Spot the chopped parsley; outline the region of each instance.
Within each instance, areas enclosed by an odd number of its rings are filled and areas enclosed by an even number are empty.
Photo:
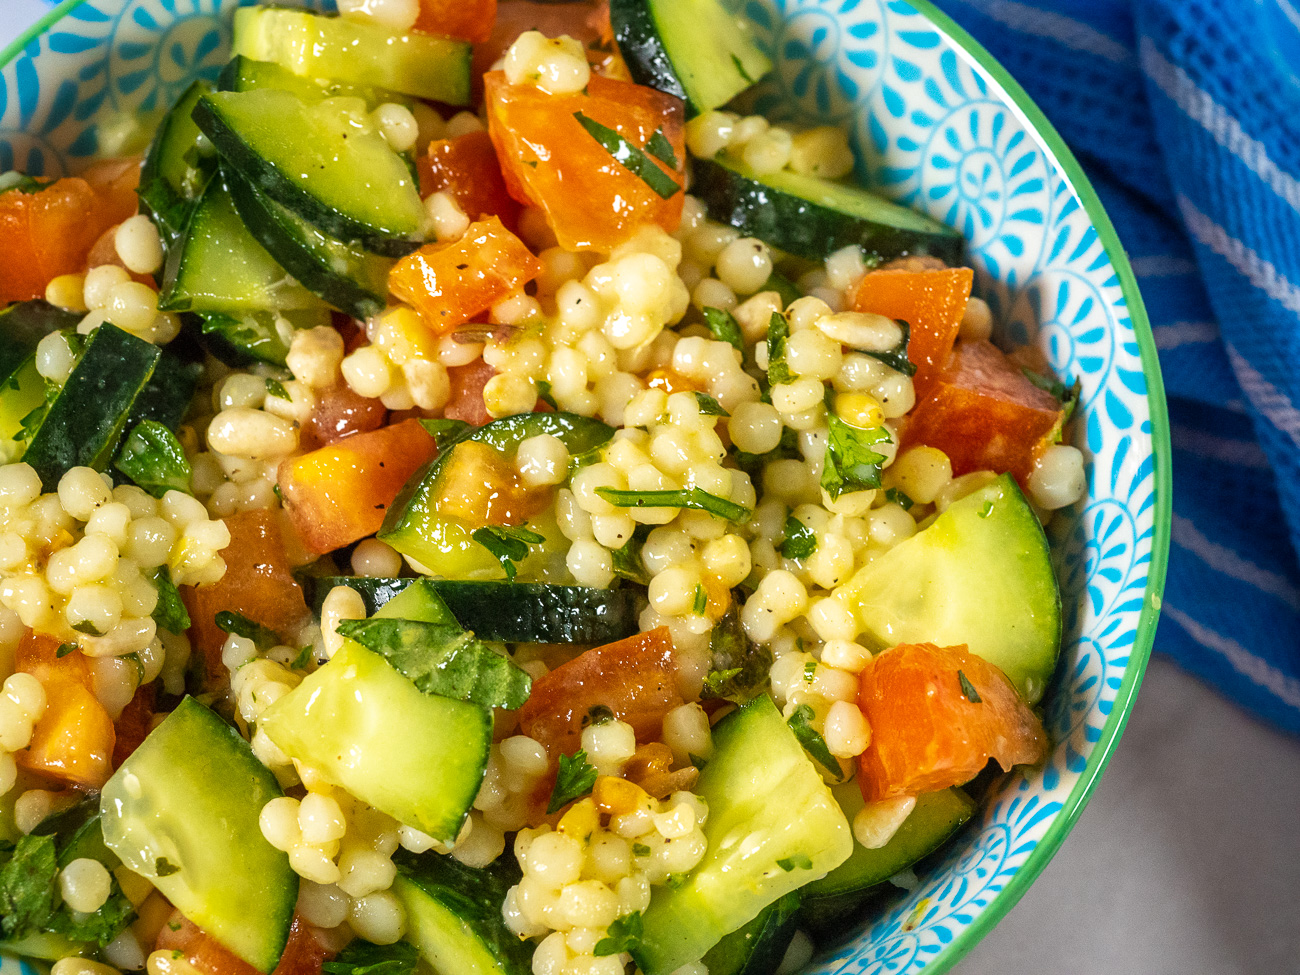
[[[216,626],[224,632],[251,640],[262,652],[279,644],[279,637],[273,630],[239,613],[232,611],[222,611],[215,614],[214,621]]]
[[[513,581],[517,573],[516,563],[526,559],[531,545],[535,545],[545,541],[544,536],[532,530],[520,527],[494,526],[486,526],[474,530],[471,537],[490,552],[500,563],[505,573],[507,581]]]
[[[585,750],[579,749],[573,756],[560,755],[557,779],[547,806],[547,815],[553,814],[570,803],[589,794],[593,789],[597,776],[597,770],[587,760]]]
[[[982,703],[982,699],[978,692],[962,670],[958,670],[958,678],[963,696],[971,703],[977,704]]]
[[[190,627],[192,622],[177,588],[171,579],[169,570],[166,564],[158,567],[150,578],[158,592],[158,598],[152,616],[159,627],[174,634],[184,634]]]
[[[669,199],[682,190],[680,184],[652,161],[645,151],[633,145],[618,132],[590,118],[579,110],[573,116],[579,123],[601,146],[612,157],[625,169],[637,177],[663,199]]]
[[[808,526],[792,515],[788,515],[784,525],[784,538],[779,549],[781,556],[788,559],[806,559],[815,552],[817,545],[815,532]]]
[[[767,339],[768,362],[767,373],[768,382],[772,386],[792,383],[797,377],[788,366],[786,362],[786,349],[789,332],[788,320],[780,313],[774,312],[771,317]]]
[[[593,950],[593,955],[598,957],[621,954],[625,952],[634,954],[640,947],[643,934],[642,912],[635,911],[614,920],[607,929],[606,937],[597,942]]]
[[[719,308],[709,306],[702,309],[702,314],[708,328],[715,340],[727,342],[743,354],[745,350],[745,342],[738,322],[730,312]]]
[[[278,398],[291,401],[292,398],[287,391],[282,382],[273,378],[267,378],[265,381],[267,395]]]
[[[625,508],[658,507],[672,507],[702,510],[730,521],[743,523],[748,520],[752,512],[744,506],[697,488],[674,490],[642,491],[621,490],[599,486],[595,492],[613,506]]]
[[[790,872],[796,869],[807,870],[812,870],[812,860],[805,854],[800,853],[787,858],[779,859],[776,864],[784,871]]]
[[[885,456],[871,449],[874,444],[891,442],[890,434],[884,426],[865,430],[850,425],[833,413],[828,416],[828,434],[823,471],[820,483],[832,500],[836,500],[844,494],[879,487]]]
[[[815,713],[810,705],[803,704],[798,706],[788,719],[787,723],[803,747],[816,762],[821,765],[839,781],[843,774],[838,762],[830,752],[823,736],[811,726]]]
[[[171,489],[190,493],[191,466],[179,441],[171,430],[157,421],[143,420],[134,427],[116,456],[114,467],[151,495],[161,498]]]
[[[707,416],[730,417],[729,412],[721,406],[715,398],[707,394],[696,391],[695,395],[699,408],[700,414]]]
[[[914,500],[908,495],[897,488],[890,487],[886,490],[885,494],[886,500],[897,504],[905,510],[910,510],[915,504]]]

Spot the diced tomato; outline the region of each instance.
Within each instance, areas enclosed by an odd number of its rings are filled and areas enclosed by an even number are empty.
[[[442,35],[476,43],[488,40],[491,36],[497,10],[497,0],[420,0],[420,14],[413,27],[414,31]]]
[[[181,952],[186,961],[201,975],[259,975],[256,969],[229,951],[183,916],[179,911],[175,911],[160,931],[155,946],[157,950]],[[295,916],[291,925],[289,937],[279,963],[271,975],[320,975],[323,963],[332,956],[315,935],[315,930],[299,916]]]
[[[427,244],[398,262],[390,274],[389,282],[391,290],[414,307],[437,334],[446,334],[481,313],[506,296],[521,289],[541,271],[541,263],[517,237],[505,228],[497,216],[472,223],[460,240]]]
[[[227,610],[239,613],[289,638],[309,615],[302,589],[295,579],[277,513],[264,509],[240,512],[224,519],[231,536],[231,544],[221,553],[228,570],[218,583],[197,587],[181,587],[181,594],[192,620],[189,634],[194,651],[202,656],[205,689],[219,688],[228,676],[221,658],[221,650],[227,635],[214,624],[216,613]]]
[[[139,206],[137,191],[142,169],[142,157],[133,156],[101,160],[91,164],[87,169],[80,173],[80,177],[88,183],[104,204],[106,219],[112,224],[120,223],[137,213]]]
[[[471,220],[480,220],[492,215],[499,216],[504,226],[513,231],[517,225],[520,206],[508,193],[492,141],[487,131],[476,131],[453,138],[433,141],[419,161],[421,194],[426,197],[438,191],[445,191],[452,195]]]
[[[550,506],[553,493],[548,489],[529,488],[523,482],[510,458],[489,445],[474,441],[465,441],[450,455],[441,472],[436,507],[441,515],[457,518],[474,526],[488,525],[511,526],[523,524]]]
[[[118,768],[142,742],[149,732],[155,711],[158,686],[156,682],[139,687],[132,699],[123,710],[115,725],[116,738],[113,753],[113,765]]]
[[[87,255],[96,240],[113,222],[111,210],[83,178],[64,178],[31,193],[16,189],[0,194],[0,304],[43,297],[47,283],[57,276],[82,270]]]
[[[356,434],[373,431],[383,426],[389,413],[380,400],[363,397],[355,392],[342,380],[327,389],[316,391],[316,405],[304,429],[303,446],[309,449],[317,445],[327,445]]]
[[[1039,452],[1048,444],[1063,415],[1060,403],[1048,393],[1036,386],[990,342],[960,342],[927,396],[910,413],[903,435],[903,446],[922,444],[942,450],[950,458],[955,476],[979,470],[1012,473],[1024,486]]]
[[[282,461],[277,475],[286,510],[305,545],[319,555],[373,534],[382,524],[387,509],[408,479],[436,453],[433,439],[416,420],[411,419],[381,429],[353,435],[328,446]]]
[[[572,754],[580,747],[582,724],[591,709],[602,705],[609,708],[617,718],[632,725],[640,742],[660,739],[664,714],[683,703],[678,687],[673,643],[666,627],[660,627],[614,643],[588,650],[534,682],[530,697],[518,713],[521,731],[541,743],[555,762],[560,754]]]
[[[861,312],[870,312],[906,321],[910,327],[908,357],[916,368],[913,382],[918,398],[924,396],[941,371],[954,345],[972,288],[973,272],[969,267],[937,270],[882,270],[869,273],[862,277],[854,297],[854,307]]]
[[[859,758],[859,785],[867,802],[940,790],[970,781],[993,759],[1003,768],[1040,762],[1049,744],[1041,723],[999,668],[961,646],[941,648],[931,644],[904,644],[883,652],[863,671],[858,702],[872,729],[871,745]]]
[[[19,766],[67,784],[100,789],[111,775],[115,741],[113,720],[94,694],[92,676],[85,657],[78,650],[58,657],[60,640],[28,630],[24,635],[15,653],[16,669],[33,675],[43,684],[48,702],[45,711],[35,724],[28,748],[14,753],[14,759]]]
[[[487,382],[496,373],[496,369],[480,358],[466,365],[449,367],[450,397],[444,412],[445,418],[462,420],[475,426],[482,426],[492,419],[486,408],[483,398],[483,390]]]
[[[531,85],[510,85],[502,72],[491,72],[484,80],[490,131],[510,193],[521,202],[540,208],[561,245],[570,250],[609,251],[624,241],[642,224],[654,222],[670,233],[678,227],[682,213],[685,179],[684,108],[683,101],[644,86],[593,76],[584,92],[553,96]],[[663,184],[659,192],[645,179],[624,166],[579,119],[617,133],[652,166]],[[646,148],[655,132],[668,141],[675,164],[670,166]]]

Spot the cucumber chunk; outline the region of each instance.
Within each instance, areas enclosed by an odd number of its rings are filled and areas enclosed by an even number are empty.
[[[328,236],[287,208],[261,194],[239,175],[222,171],[238,212],[249,232],[303,287],[341,311],[363,320],[382,310],[386,304],[388,274],[394,262]]]
[[[798,926],[800,899],[800,893],[796,891],[786,895],[766,908],[751,921],[727,935],[705,954],[702,960],[709,975],[773,975],[778,971]]]
[[[473,631],[480,640],[515,643],[554,643],[605,644],[638,633],[639,594],[633,589],[613,590],[516,582],[510,583],[438,580],[426,581],[441,598],[463,628]],[[318,615],[325,596],[337,585],[346,585],[361,594],[370,614],[417,580],[410,578],[385,578],[344,576],[304,577],[302,581],[310,604]]]
[[[262,973],[274,970],[287,942],[298,892],[298,877],[290,867],[287,855],[271,846],[262,835],[258,820],[263,805],[282,794],[275,780],[236,731],[192,697],[187,697],[145,740],[105,785],[100,802],[104,842],[129,868],[146,877],[190,920],[229,950]]]
[[[153,218],[168,246],[182,235],[194,206],[217,167],[217,157],[209,145],[205,156],[200,145],[200,131],[190,116],[198,99],[213,89],[208,81],[198,80],[184,92],[162,121],[147,152],[141,172],[138,194],[146,210]]]
[[[936,256],[953,265],[960,263],[964,242],[959,233],[920,213],[891,202],[857,186],[794,173],[788,170],[757,176],[739,162],[719,157],[713,160],[694,159],[692,192],[703,200],[710,216],[786,251],[813,260],[821,260],[842,248],[854,244],[881,261],[909,254]]]
[[[255,312],[279,312],[298,309],[324,308],[323,303],[294,280],[249,233],[239,215],[224,181],[218,176],[210,181],[192,213],[181,242],[169,250],[159,304],[161,310],[218,313],[239,317]]]
[[[636,960],[645,975],[667,975],[686,963],[701,957],[725,936],[755,918],[765,907],[843,863],[851,854],[854,841],[844,813],[770,698],[763,694],[718,722],[714,729],[715,753],[703,770],[694,791],[708,803],[709,814],[703,828],[708,848],[703,860],[679,888],[657,887],[644,917],[642,945]]]
[[[214,92],[199,99],[192,117],[227,162],[262,193],[295,212],[328,235],[343,241],[356,241],[374,252],[398,258],[420,246],[425,215],[416,180],[406,163],[371,124],[361,100],[340,98],[313,102],[287,91],[267,88],[240,92]]]
[[[722,106],[761,79],[773,68],[772,62],[753,42],[748,21],[730,12],[720,0],[610,0],[610,18],[616,41],[634,81],[686,100],[689,115],[699,114]]]
[[[35,368],[35,349],[40,340],[50,333],[62,329],[75,329],[80,317],[63,311],[41,300],[14,303],[0,312],[0,465],[20,460],[28,439],[23,432],[23,420],[45,402],[46,384]]]
[[[376,87],[462,107],[470,104],[470,69],[471,47],[468,43],[417,32],[393,32],[382,26],[281,7],[256,6],[235,11],[233,53],[257,60],[277,63],[299,76],[328,79],[349,84]]]
[[[279,64],[236,55],[223,70],[218,79],[217,90],[241,92],[267,88],[289,91],[308,101],[318,101],[327,97],[360,97],[371,111],[388,101],[410,106],[412,100],[405,96],[366,85],[351,85],[329,78],[315,78],[298,75]]]
[[[846,593],[864,630],[860,640],[875,650],[906,643],[928,642],[941,646],[963,645],[1000,668],[1030,705],[1040,700],[1054,671],[1061,641],[1061,610],[1060,595],[1043,529],[1011,475],[1003,475],[991,484],[952,504],[929,527],[880,555],[848,581]]]
[[[484,443],[505,454],[512,454],[523,440],[542,433],[558,437],[574,456],[606,443],[613,435],[612,429],[600,421],[570,413],[531,413],[502,418],[477,429],[444,450],[409,481],[392,504],[377,536],[402,553],[421,563],[434,576],[451,579],[498,580],[505,576],[501,564],[491,552],[472,537],[474,531],[482,526],[439,511],[444,476],[461,442]],[[562,557],[568,546],[549,509],[524,527],[543,535],[545,540],[532,547],[528,558],[518,564],[519,581],[566,575]]]
[[[403,823],[448,844],[457,837],[482,782],[492,738],[492,718],[489,710],[448,698],[425,694],[381,657],[348,639],[332,659],[266,710],[259,725],[285,753],[316,768],[324,778]],[[421,585],[411,586],[380,609],[377,616],[437,623],[454,622],[445,607]]]
[[[209,312],[197,316],[201,322],[200,345],[219,360],[233,367],[246,366],[256,361],[284,367],[289,347],[278,326],[281,321],[287,324],[290,331],[332,324],[329,309],[322,305],[318,308],[277,312],[251,311],[236,315],[219,312]]]
[[[404,853],[398,855],[398,874],[392,888],[407,914],[407,939],[435,972],[459,975],[530,975],[533,943],[521,940],[506,927],[502,915],[502,905],[509,887],[518,882],[519,872],[512,862],[502,860],[483,870],[463,865],[453,858],[432,852],[417,856]]]
[[[61,390],[57,393],[22,457],[37,471],[46,492],[55,491],[62,476],[72,467],[85,466],[103,471],[111,461],[134,405],[153,374],[161,354],[159,348],[106,322],[90,333],[85,349]]]

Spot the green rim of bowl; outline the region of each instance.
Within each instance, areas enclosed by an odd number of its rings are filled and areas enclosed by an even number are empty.
[[[1011,910],[1058,850],[1086,806],[1124,730],[1149,659],[1154,640],[1167,567],[1170,538],[1172,488],[1169,426],[1164,388],[1154,338],[1134,274],[1115,229],[1078,161],[1041,110],[1003,67],[959,25],[928,0],[908,0],[1003,88],[1013,105],[1054,156],[1085,209],[1118,276],[1140,352],[1146,380],[1155,463],[1156,497],[1154,532],[1145,597],[1132,652],[1111,713],[1085,767],[1043,838],[1001,891],[925,968],[939,975],[957,963]],[[1,69],[37,37],[86,0],[64,0],[0,53]]]
[[[1172,489],[1169,423],[1163,382],[1154,338],[1136,280],[1123,246],[1097,194],[1069,147],[1026,92],[981,44],[929,0],[908,0],[1000,85],[1029,128],[1046,144],[1082,203],[1119,278],[1138,345],[1148,390],[1156,497],[1154,531],[1144,603],[1128,664],[1111,712],[1080,776],[1042,839],[996,897],[925,967],[925,972],[940,975],[957,963],[1011,910],[1056,853],[1088,803],[1122,735],[1149,660],[1159,618],[1170,542]]]

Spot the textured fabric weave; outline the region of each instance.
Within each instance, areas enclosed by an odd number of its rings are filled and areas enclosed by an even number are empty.
[[[939,6],[990,50],[1042,108],[1087,169],[1129,253],[1151,318],[1170,401],[1173,448],[1174,513],[1169,577],[1156,647],[1263,719],[1300,735],[1300,274],[1300,1],[1286,0],[936,0]]]

